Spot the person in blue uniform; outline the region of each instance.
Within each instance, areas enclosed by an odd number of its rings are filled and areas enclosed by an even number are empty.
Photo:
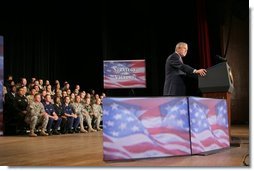
[[[80,119],[76,113],[75,115],[75,112],[73,108],[70,104],[70,98],[71,97],[67,96],[64,99],[63,110],[64,116],[65,116],[67,120],[67,124],[65,129],[66,131],[63,131],[69,133],[74,133],[74,132],[78,133],[79,131],[78,132],[78,127],[80,123]],[[73,127],[73,131],[72,129]]]
[[[48,93],[45,97],[45,102],[43,103],[45,110],[45,111],[47,114],[49,118],[47,126],[47,131],[49,135],[53,134],[57,135],[61,134],[58,132],[58,129],[61,123],[62,119],[60,116],[59,118],[55,111],[54,107],[51,101],[52,101],[50,93],[49,95]],[[52,132],[51,130],[52,128]]]

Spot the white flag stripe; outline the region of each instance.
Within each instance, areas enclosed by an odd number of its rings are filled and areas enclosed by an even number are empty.
[[[177,141],[180,142],[189,142],[189,138],[188,140],[184,139],[177,135],[168,133],[162,133],[158,134],[154,136],[153,137],[160,140],[160,141],[164,143],[177,142]]]
[[[154,128],[158,127],[162,124],[161,117],[156,117],[147,119],[141,121],[143,125],[147,128]]]

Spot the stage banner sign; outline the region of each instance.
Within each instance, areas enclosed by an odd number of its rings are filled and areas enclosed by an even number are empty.
[[[4,41],[3,36],[0,36],[0,135],[3,135],[3,123],[4,125],[3,120],[3,78],[4,80],[3,76],[4,76],[3,74],[4,70],[3,66],[4,68],[4,43],[3,45]]]
[[[199,97],[189,97],[189,110],[190,116],[191,138],[191,142],[192,154],[197,154],[210,151],[230,147],[229,139],[228,124],[228,119],[227,104],[225,99],[197,98]]]
[[[105,60],[103,63],[104,67],[103,65],[104,79],[103,77],[104,83],[104,88],[106,89],[127,88],[146,88],[146,79],[145,60],[141,59],[143,60]]]
[[[144,158],[159,157],[174,156],[189,155],[191,154],[190,145],[189,123],[187,97],[169,97],[147,98],[112,98],[108,97],[103,100],[103,146],[104,160],[112,160],[133,159]]]

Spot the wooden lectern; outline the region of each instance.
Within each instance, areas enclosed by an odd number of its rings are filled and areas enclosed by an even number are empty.
[[[233,83],[233,77],[229,66],[226,62],[222,62],[207,69],[207,75],[204,77],[199,76],[198,81],[200,91],[201,90],[203,97],[212,98],[222,99],[226,99],[227,103],[228,117],[229,133],[229,137],[231,134],[230,130],[231,126],[231,94],[234,88]]]

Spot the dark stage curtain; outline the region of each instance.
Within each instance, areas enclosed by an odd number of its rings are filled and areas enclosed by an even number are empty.
[[[48,31],[51,29],[49,24],[44,24],[14,24],[11,26],[7,27],[8,31],[4,32],[5,41],[5,67],[5,73],[13,75],[17,82],[20,77],[32,78],[33,77],[47,79],[53,79],[59,73],[57,72],[60,68],[56,65],[57,56],[58,56],[56,49],[57,49],[55,40],[56,40],[55,36]]]
[[[196,0],[197,10],[197,22],[198,40],[198,48],[200,59],[200,66],[203,68],[207,68],[211,66],[212,64],[211,56],[210,51],[210,45],[209,32],[207,20],[206,15],[206,7],[205,0]]]
[[[74,12],[70,14],[63,8],[56,13],[54,9],[49,10],[49,17],[42,16],[39,9],[30,11],[37,17],[37,21],[29,18],[30,14],[15,17],[15,22],[6,21],[0,31],[5,37],[5,67],[5,74],[11,74],[16,78],[24,77],[29,78],[33,77],[52,80],[58,79],[62,82],[66,80],[74,84],[78,83],[85,89],[94,88],[102,89],[103,82],[102,81],[102,65],[103,60],[116,59],[116,60],[129,59],[146,59],[147,88],[135,90],[136,95],[161,95],[163,88],[165,76],[165,63],[167,58],[174,50],[176,43],[180,41],[186,41],[190,46],[188,53],[190,58],[185,59],[185,63],[190,65],[196,68],[205,67],[203,63],[208,61],[206,60],[200,63],[198,57],[198,49],[206,49],[202,51],[209,58],[209,50],[204,46],[208,43],[200,40],[204,35],[200,35],[199,46],[197,46],[197,30],[195,21],[196,13],[195,0],[186,0],[183,2],[177,2],[177,6],[181,6],[181,11],[176,8],[168,9],[168,3],[164,1],[153,1],[149,3],[141,1],[134,1],[123,3],[114,3],[104,2],[101,7],[95,6],[86,6],[87,10],[80,9],[75,5]]]
[[[79,84],[84,89],[97,89],[101,90],[102,71],[101,50],[100,20],[94,20],[90,19],[84,27],[80,23],[75,25],[76,21],[72,19],[67,26],[63,21],[52,22],[51,20],[47,21],[41,21],[32,23],[24,22],[12,24],[8,23],[5,25],[4,30],[0,28],[0,33],[2,33],[5,38],[5,78],[8,75],[13,75],[16,82],[22,77],[26,77],[29,82],[32,77],[39,79],[49,80],[53,85],[53,81],[57,79],[62,83],[67,80],[73,87],[75,84]],[[93,24],[96,21],[98,24]],[[92,24],[93,28],[90,27]]]

